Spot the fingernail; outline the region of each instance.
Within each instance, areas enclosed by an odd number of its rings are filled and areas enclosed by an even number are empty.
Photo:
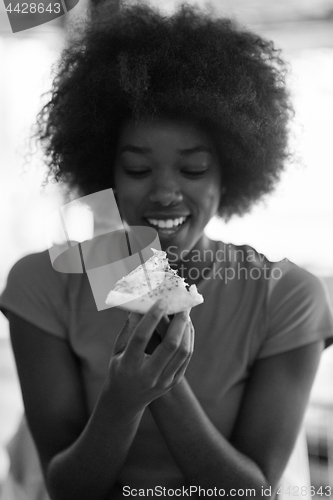
[[[166,309],[167,305],[167,302],[163,299],[161,299],[157,301],[157,307],[159,310],[163,310]]]
[[[189,314],[189,310],[184,310],[183,312],[183,316],[186,321],[188,321],[190,317]]]

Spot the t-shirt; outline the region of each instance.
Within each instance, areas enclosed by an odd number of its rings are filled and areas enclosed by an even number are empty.
[[[214,264],[205,270],[203,278],[198,284],[198,291],[204,296],[204,303],[192,309],[191,317],[195,330],[195,349],[186,373],[186,378],[204,410],[213,423],[226,438],[230,437],[250,372],[255,361],[299,347],[324,338],[327,346],[333,342],[333,320],[326,292],[320,279],[288,261],[273,263],[249,246],[237,246],[218,242]],[[45,331],[66,341],[81,360],[83,382],[89,410],[93,409],[105,379],[114,342],[126,319],[127,312],[117,308],[97,310],[87,274],[70,274],[57,272],[52,267],[49,255],[46,251],[25,257],[15,264],[9,275],[7,286],[1,297],[0,305],[3,312],[10,310]],[[157,485],[174,488],[188,485],[171,455],[148,408],[144,413],[135,438],[119,477],[120,490],[115,491],[114,499],[123,498],[121,489],[123,485],[133,488],[153,488]]]

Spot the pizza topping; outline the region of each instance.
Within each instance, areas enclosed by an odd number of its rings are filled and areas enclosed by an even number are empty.
[[[174,314],[192,307],[203,302],[203,297],[199,294],[195,285],[188,285],[183,278],[178,275],[176,271],[171,268],[168,261],[166,252],[152,249],[154,255],[150,258],[142,265],[140,265],[126,276],[119,280],[112,291],[108,295],[106,303],[111,306],[116,306],[142,313],[146,312],[157,299],[164,298],[168,303],[168,307],[167,314]]]
[[[184,283],[184,279],[177,275],[177,272],[171,268],[166,257],[166,252],[153,249],[154,255],[143,264],[139,266],[125,277],[118,281],[113,291],[118,291],[127,292],[132,294],[145,292],[154,295],[151,292],[164,283],[165,287],[169,282],[174,286],[181,279]]]

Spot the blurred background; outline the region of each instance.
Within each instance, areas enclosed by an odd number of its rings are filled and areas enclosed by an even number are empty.
[[[276,191],[253,209],[247,216],[232,219],[226,224],[214,219],[206,229],[211,238],[239,244],[248,243],[272,260],[279,260],[285,257],[321,277],[325,282],[333,304],[333,91],[333,4],[331,0],[211,0],[217,12],[233,18],[271,40],[279,47],[290,64],[289,82],[296,111],[291,137],[296,152],[295,161],[288,166]],[[45,249],[44,222],[48,214],[63,203],[62,196],[56,185],[51,184],[41,189],[45,174],[38,152],[31,157],[28,138],[36,115],[46,98],[41,96],[50,88],[52,77],[52,66],[65,42],[70,21],[84,15],[89,5],[87,0],[81,0],[68,14],[44,25],[13,34],[3,4],[0,0],[0,250],[0,294],[4,287],[9,269],[23,255]],[[333,484],[333,346],[325,351],[312,392],[305,420],[309,451],[312,484],[319,487]],[[7,320],[0,314],[0,485],[9,466],[5,445],[14,433],[22,411],[22,403],[9,342]],[[177,1],[163,0],[163,10],[172,11]],[[158,0],[149,2],[156,5]]]

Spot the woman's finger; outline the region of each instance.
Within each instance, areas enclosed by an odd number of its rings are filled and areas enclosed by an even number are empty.
[[[180,347],[170,361],[166,366],[162,374],[163,379],[177,382],[182,378],[185,372],[191,357],[192,353],[192,329],[190,321],[188,321],[184,330],[182,341]]]
[[[161,320],[157,326],[156,329],[162,339],[164,339],[170,324],[170,320],[167,315],[164,315],[161,319]]]
[[[190,325],[190,329],[191,345],[191,356],[194,350],[195,333],[195,330],[192,322],[190,317],[189,321]]]
[[[176,354],[181,346],[185,329],[189,319],[186,311],[175,315],[162,342],[155,351],[150,361],[150,366],[153,372],[158,376],[163,372],[170,361]]]
[[[164,338],[167,332],[170,322],[170,320],[168,316],[166,315],[162,317],[162,318],[156,329],[162,339]],[[188,309],[184,311],[187,312],[187,313],[189,317],[192,308],[188,308]]]
[[[118,354],[125,350],[127,344],[135,328],[142,318],[141,314],[130,312],[127,317],[124,324],[122,329],[118,335],[115,341],[113,349],[113,354]]]
[[[176,373],[174,377],[174,380],[175,384],[179,382],[183,377],[190,361],[193,353],[194,343],[194,328],[192,322],[190,321],[187,329],[185,333],[184,334],[184,340],[188,342],[189,342],[190,351],[188,356],[186,360],[185,360],[183,364]]]
[[[133,363],[141,363],[146,355],[145,351],[149,341],[165,312],[167,306],[166,302],[162,300],[158,300],[142,318],[140,322],[137,324],[128,342],[124,355],[124,359],[128,360]]]

